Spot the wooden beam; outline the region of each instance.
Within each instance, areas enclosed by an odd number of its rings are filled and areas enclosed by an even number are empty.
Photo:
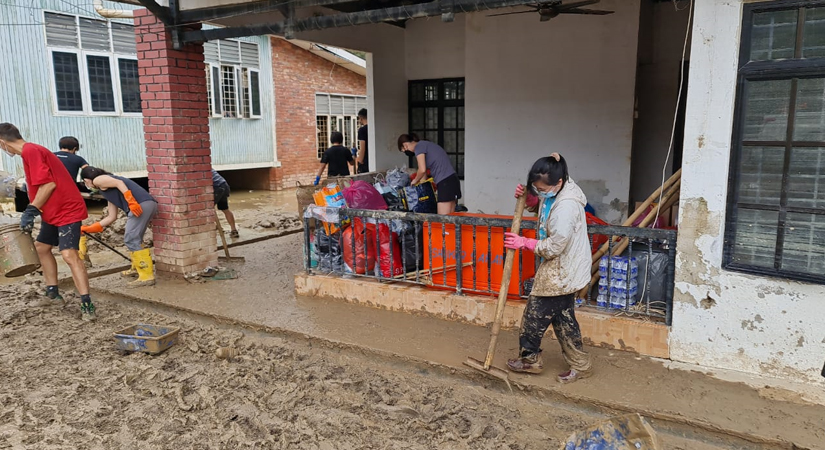
[[[296,8],[301,8],[333,5],[353,2],[353,0],[294,0],[290,1],[282,0],[263,0],[255,2],[235,5],[230,5],[181,11],[180,16],[180,23],[187,23],[209,21],[246,15],[252,15],[270,12],[279,11],[287,5]]]
[[[344,13],[307,18],[294,21],[294,31],[298,32],[359,25],[403,21],[411,19],[439,16],[443,13],[441,1],[348,13]],[[208,30],[188,31],[183,33],[183,42],[202,42],[211,40],[271,34],[283,35],[287,26],[285,21],[273,23],[257,24]],[[455,12],[475,12],[533,3],[533,0],[457,0],[452,3]]]
[[[168,8],[161,6],[154,0],[138,0],[140,4],[150,11],[154,15],[160,19],[164,24],[169,25],[171,24],[171,19]]]

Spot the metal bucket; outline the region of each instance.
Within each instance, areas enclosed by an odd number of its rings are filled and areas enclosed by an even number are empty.
[[[0,226],[0,272],[9,278],[24,276],[40,268],[41,266],[31,235],[22,231],[17,224]]]

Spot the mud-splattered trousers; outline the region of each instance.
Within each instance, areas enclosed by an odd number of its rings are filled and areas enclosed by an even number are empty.
[[[524,312],[520,332],[521,357],[540,352],[542,339],[549,326],[552,325],[557,338],[560,344],[563,356],[571,368],[579,372],[585,372],[591,369],[590,355],[583,351],[583,346],[580,328],[575,316],[575,293],[565,295],[550,297],[530,296]]]

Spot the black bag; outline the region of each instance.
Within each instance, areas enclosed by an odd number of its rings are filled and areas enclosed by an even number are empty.
[[[437,213],[437,202],[433,185],[431,181],[427,181],[414,186],[403,187],[404,201],[408,211],[419,213]]]
[[[421,223],[407,222],[407,231],[400,235],[401,245],[403,256],[404,269],[406,273],[412,272],[416,270],[416,262],[419,270],[423,270],[424,264],[423,258],[424,254],[423,227]],[[418,239],[417,249],[416,247],[416,235]]]
[[[318,263],[317,269],[321,272],[343,272],[343,261],[341,249],[339,241],[339,235],[336,233],[329,235],[325,233],[323,228],[320,227],[315,230],[315,251],[313,257]]]
[[[407,210],[405,205],[401,197],[395,192],[388,192],[390,193],[381,194],[387,204],[389,211],[397,211],[406,212]]]

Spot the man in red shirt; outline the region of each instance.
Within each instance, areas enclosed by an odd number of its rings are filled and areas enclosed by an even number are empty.
[[[72,178],[59,158],[43,146],[24,141],[17,127],[8,123],[0,123],[0,148],[10,156],[21,155],[23,162],[30,203],[22,214],[20,226],[24,232],[31,233],[36,216],[42,215],[41,229],[35,243],[47,286],[46,296],[55,301],[63,301],[58,291],[57,264],[52,252],[52,247],[57,246],[66,264],[70,267],[75,285],[81,297],[81,316],[83,320],[93,320],[95,316],[95,308],[90,298],[88,275],[84,264],[78,254],[82,221],[88,217],[84,201]]]

